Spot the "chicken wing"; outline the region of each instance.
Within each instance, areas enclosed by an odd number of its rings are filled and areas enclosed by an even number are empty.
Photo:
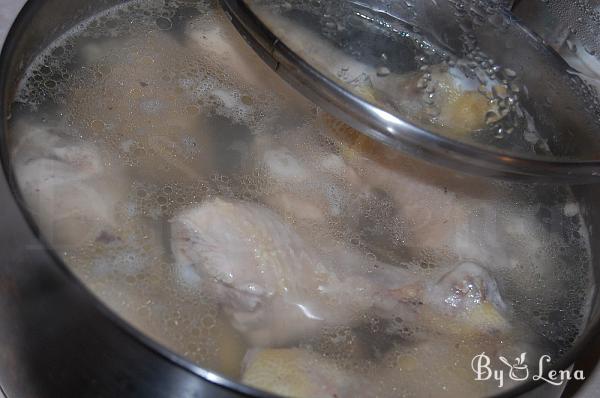
[[[79,142],[72,138],[60,135],[57,130],[28,124],[22,124],[14,130],[16,144],[12,154],[16,179],[26,204],[38,222],[45,236],[54,247],[77,247],[84,243],[100,239],[114,239],[113,233],[118,223],[116,219],[116,204],[127,195],[122,179],[107,172],[105,162],[97,149],[91,144]]]

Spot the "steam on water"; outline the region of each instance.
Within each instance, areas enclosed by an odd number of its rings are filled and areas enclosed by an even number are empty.
[[[358,388],[382,396],[442,394],[484,395],[494,386],[472,382],[471,357],[483,351],[512,358],[524,351],[558,356],[572,345],[587,317],[590,257],[587,238],[576,201],[568,189],[509,184],[456,175],[404,157],[369,140],[316,108],[289,88],[252,53],[214,4],[185,0],[130,2],[80,24],[42,53],[29,68],[15,102],[11,139],[14,169],[22,192],[46,237],[77,275],[106,303],[128,321],[169,348],[203,366],[248,383],[289,396],[343,396]],[[258,269],[239,268],[254,256]],[[443,288],[463,284],[469,293]],[[302,308],[302,316],[291,315],[287,308]]]

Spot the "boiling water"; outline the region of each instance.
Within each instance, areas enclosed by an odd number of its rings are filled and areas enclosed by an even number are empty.
[[[494,384],[473,381],[471,358],[482,351],[512,358],[527,350],[534,364],[542,352],[556,359],[572,345],[586,319],[591,290],[589,245],[576,200],[567,188],[517,185],[461,176],[403,157],[366,139],[303,99],[266,67],[244,43],[215,4],[184,0],[131,2],[86,21],[55,42],[30,65],[13,107],[12,132],[14,171],[27,202],[48,241],[92,291],[126,320],[169,348],[201,366],[287,396],[351,396],[355,387],[377,396],[482,395],[497,391]],[[236,315],[240,309],[230,303],[238,292],[223,297],[221,288],[236,289],[235,280],[224,284],[225,277],[179,263],[176,224],[199,208],[206,220],[233,211],[239,218],[211,221],[217,227],[205,233],[235,241],[238,226],[249,237],[214,256],[224,256],[225,267],[237,264],[232,256],[238,246],[259,244],[264,230],[275,257],[284,252],[292,259],[255,272],[291,267],[300,251],[316,261],[298,260],[304,270],[276,280],[285,287],[274,295],[307,311],[303,314],[317,322],[292,336],[284,334],[288,314],[269,308],[275,327],[252,334]],[[502,304],[478,326],[462,315],[439,315],[413,290],[403,290],[405,304],[395,317],[378,310],[330,311],[329,304],[310,302],[311,297],[291,294],[289,287],[309,285],[313,274],[358,275],[366,285],[343,285],[335,292],[351,305],[366,287],[417,282],[408,286],[433,286],[458,265],[467,261],[483,266],[495,280]]]

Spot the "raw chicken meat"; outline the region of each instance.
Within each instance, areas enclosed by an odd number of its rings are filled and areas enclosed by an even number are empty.
[[[211,287],[235,326],[252,345],[261,347],[285,345],[327,326],[351,324],[367,313],[389,318],[400,317],[407,320],[418,318],[424,304],[434,313],[445,314],[437,309],[445,303],[453,303],[455,309],[471,309],[472,305],[489,302],[498,312],[504,309],[495,284],[487,272],[472,264],[462,266],[442,280],[437,288],[415,278],[412,274],[401,268],[378,263],[370,267],[368,261],[357,254],[340,249],[335,255],[324,256],[315,248],[309,245],[275,213],[259,205],[215,199],[183,212],[172,221],[171,234],[172,249],[182,282],[199,287],[202,282]],[[465,289],[457,281],[469,278]],[[467,317],[475,324],[479,321],[474,317]],[[505,323],[490,326],[506,327]],[[454,311],[449,311],[448,316],[455,316]]]
[[[453,246],[458,232],[467,224],[469,211],[461,194],[464,190],[472,197],[477,196],[484,199],[490,194],[489,184],[483,184],[474,178],[461,176],[412,159],[369,138],[341,122],[326,115],[322,118],[324,129],[334,137],[346,167],[353,170],[359,185],[363,190],[384,192],[393,202],[406,226],[404,230],[398,230],[397,234],[402,235],[405,246],[421,251],[425,248],[432,248],[439,252],[449,246]],[[481,187],[476,190],[471,187]]]
[[[254,51],[238,39],[238,34],[231,25],[206,30],[206,26],[195,26],[186,27],[185,34],[177,38],[159,31],[115,43],[114,39],[96,40],[83,47],[81,56],[86,62],[97,66],[83,72],[91,74],[75,81],[68,94],[71,113],[75,122],[91,138],[106,142],[123,159],[140,168],[154,168],[153,179],[158,182],[176,179],[188,182],[209,177],[216,164],[222,164],[223,150],[219,145],[233,133],[214,121],[217,116],[226,118],[232,130],[246,131],[239,126],[250,124],[257,114],[264,112],[255,96],[267,96],[273,92],[289,92],[288,102],[293,103],[296,98],[300,109],[307,107],[299,95],[294,93],[278,79],[260,79],[269,68],[255,59]],[[160,159],[162,167],[156,168],[156,159]],[[261,122],[269,118],[261,115]],[[188,60],[182,64],[173,61]],[[195,72],[188,72],[191,66]]]
[[[263,350],[251,350],[245,357],[245,368],[242,381],[250,386],[287,397],[306,398],[317,398],[348,397],[359,385],[351,374],[338,366],[335,362],[322,357],[316,353],[301,349],[265,349]]]
[[[502,92],[507,91],[499,82],[493,82],[483,73],[475,74],[459,61],[456,66],[438,65],[428,66],[426,70],[399,75],[393,74],[372,79],[373,85],[372,95],[380,103],[391,110],[409,119],[425,125],[431,130],[439,132],[444,135],[448,135],[462,138],[475,131],[486,127],[486,122],[491,120],[498,121],[503,117],[497,107],[492,105],[492,89]],[[467,76],[464,70],[469,70],[471,76]],[[390,87],[396,88],[391,91]]]
[[[12,155],[15,175],[25,202],[39,224],[47,239],[53,246],[62,248],[77,247],[86,242],[114,239],[113,233],[117,226],[116,213],[117,203],[122,199],[125,191],[119,178],[106,173],[105,162],[95,147],[87,143],[77,142],[72,137],[64,137],[52,129],[24,124],[15,130],[19,133],[13,138],[17,141]]]
[[[279,346],[316,331],[326,325],[333,325],[351,322],[358,315],[377,307],[384,308],[391,299],[389,292],[407,285],[413,278],[398,278],[384,290],[359,272],[349,276],[344,264],[330,264],[322,257],[272,211],[260,206],[248,203],[230,202],[216,199],[186,211],[176,217],[172,223],[172,248],[180,274],[188,283],[197,284],[204,278],[212,282],[219,300],[232,319],[233,324],[256,346]]]
[[[219,65],[227,65],[235,76],[245,83],[255,86],[263,86],[265,83],[264,74],[261,69],[253,67],[256,63],[254,51],[242,41],[238,40],[232,40],[228,26],[211,26],[208,30],[204,27],[198,28],[194,26],[193,29],[189,29],[186,33],[191,46],[196,46],[200,48],[204,51],[209,51]]]
[[[353,170],[353,185],[360,186],[363,192],[381,191],[392,200],[403,223],[396,222],[390,223],[387,236],[382,238],[389,240],[396,234],[402,236],[402,245],[417,257],[428,251],[437,255],[450,254],[458,261],[474,261],[491,269],[511,270],[525,259],[537,259],[540,264],[550,261],[547,251],[542,251],[544,240],[561,239],[544,233],[540,228],[539,222],[528,208],[531,199],[521,199],[524,211],[516,214],[516,205],[505,211],[498,205],[508,193],[502,184],[476,177],[458,174],[405,156],[396,151],[365,136],[343,123],[325,115],[323,119],[324,128],[335,138],[346,168]],[[516,244],[511,251],[506,251],[505,242],[512,239]],[[518,242],[528,242],[524,246]]]
[[[314,133],[310,126],[280,133],[280,137],[276,140],[270,135],[259,135],[254,140],[252,151],[255,155],[255,167],[265,171],[269,187],[261,198],[268,206],[287,216],[291,216],[295,222],[310,225],[326,224],[331,218],[341,218],[358,210],[350,208],[361,194],[362,183],[352,168],[347,166],[342,158],[335,154],[327,153],[317,145],[307,143],[307,138],[313,137]]]
[[[155,32],[141,38],[135,37],[118,44],[113,40],[95,41],[82,48],[82,57],[89,63],[97,65],[97,69],[88,72],[98,74],[75,82],[69,92],[69,104],[73,104],[72,115],[79,128],[85,131],[87,136],[105,143],[124,160],[141,168],[154,166],[159,158],[163,167],[155,168],[154,178],[159,181],[173,180],[173,171],[180,179],[188,181],[197,179],[202,170],[209,170],[213,160],[211,142],[207,134],[194,134],[200,129],[199,116],[202,110],[191,94],[200,84],[201,76],[182,79],[173,78],[182,66],[173,64],[171,60],[184,58],[188,50],[182,43],[167,35]]]

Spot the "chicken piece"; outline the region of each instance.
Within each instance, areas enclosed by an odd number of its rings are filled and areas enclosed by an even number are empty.
[[[90,138],[104,141],[125,160],[142,170],[150,168],[156,171],[150,177],[160,184],[175,179],[193,181],[220,173],[219,167],[226,163],[222,159],[224,151],[235,152],[231,146],[239,144],[237,140],[223,148],[229,137],[247,133],[247,126],[263,110],[253,104],[252,93],[263,95],[279,83],[271,83],[265,88],[263,78],[251,92],[248,87],[247,76],[239,74],[236,68],[241,64],[244,70],[263,76],[267,69],[233,29],[227,25],[207,32],[192,30],[182,38],[158,30],[134,36],[117,44],[112,40],[93,42],[83,48],[82,53],[88,64],[88,70],[95,75],[88,77],[83,71],[81,77],[75,80],[68,101],[73,118]],[[156,167],[156,160],[160,159],[160,167]],[[241,60],[232,63],[232,58]]]
[[[472,262],[464,262],[459,264],[436,281],[432,281],[428,278],[398,291],[396,296],[399,300],[406,301],[411,300],[417,304],[416,315],[413,319],[403,319],[402,325],[411,324],[428,333],[465,338],[509,333],[513,328],[509,306],[503,299],[498,288],[496,281],[485,268]],[[392,319],[394,308],[389,308],[388,318]]]
[[[369,262],[356,254],[343,249],[329,250],[327,257],[307,243],[272,211],[250,203],[228,202],[216,199],[183,212],[171,222],[171,244],[180,280],[192,288],[199,288],[203,281],[215,291],[216,296],[235,327],[254,346],[281,346],[317,332],[324,327],[353,324],[363,314],[369,313],[389,319],[399,316],[408,321],[420,318],[423,303],[428,304],[433,314],[443,313],[435,300],[444,290],[431,288],[427,281],[417,280],[414,275],[400,268],[378,263],[375,268],[364,267]],[[481,284],[472,287],[472,294],[478,294],[483,297],[496,297],[495,283],[487,273],[472,265],[460,267],[444,281],[467,278]]]
[[[343,123],[325,115],[322,120],[328,134],[335,138],[346,165],[354,170],[364,191],[381,191],[392,200],[404,224],[391,225],[389,229],[397,228],[396,234],[402,236],[402,243],[417,260],[425,253],[433,253],[439,256],[450,257],[458,261],[474,260],[488,267],[510,268],[515,259],[529,257],[538,247],[527,247],[528,253],[505,251],[508,237],[513,236],[515,227],[513,221],[499,219],[499,204],[507,195],[502,186],[481,178],[457,174],[406,156],[362,134]],[[534,213],[526,200],[523,205],[526,212],[520,217],[528,220],[526,232],[532,236],[537,236],[534,220]],[[513,212],[512,208],[505,213]],[[387,239],[392,238],[391,232]]]
[[[65,138],[50,129],[24,124],[15,127],[14,135],[16,142],[12,155],[15,174],[19,187],[27,205],[50,244],[58,248],[78,247],[85,243],[101,239],[114,239],[113,234],[118,225],[115,208],[118,202],[124,199],[126,191],[121,180],[108,173],[104,161],[96,148],[89,144],[76,142],[71,138]]]
[[[222,21],[217,29],[191,24],[183,37],[160,31],[153,31],[121,40],[117,44],[111,39],[93,41],[83,47],[81,55],[87,66],[74,80],[67,93],[69,112],[87,138],[104,141],[124,160],[142,170],[151,168],[156,171],[150,177],[159,184],[175,179],[191,181],[229,172],[230,160],[224,160],[223,152],[234,153],[233,145],[245,144],[250,125],[264,122],[264,99],[272,97],[273,92],[285,94],[288,107],[298,103],[298,109],[307,108],[306,102],[279,79],[264,79],[265,74],[272,73],[262,62],[227,21]],[[232,144],[226,140],[237,135],[245,136],[232,138]],[[160,167],[156,167],[158,158]]]
[[[69,88],[67,104],[73,119],[89,139],[103,142],[119,155],[119,159],[143,169],[152,167],[155,171],[152,176],[159,183],[172,180],[175,173],[180,179],[193,180],[197,179],[201,170],[209,170],[213,160],[210,139],[200,128],[199,119],[206,106],[198,102],[195,91],[203,82],[200,75],[196,79],[188,77],[186,70],[190,65],[177,64],[172,60],[189,59],[189,50],[170,35],[162,32],[152,32],[145,35],[135,36],[117,44],[111,39],[89,43],[81,51],[87,65]],[[161,167],[156,167],[157,159],[161,160]]]
[[[304,60],[321,72],[338,81],[350,89],[362,91],[368,96],[368,92],[361,83],[367,82],[370,76],[376,74],[376,68],[370,65],[356,60],[355,56],[348,54],[347,49],[343,49],[319,30],[309,28],[298,22],[294,13],[288,13],[270,5],[257,5],[252,8],[261,19],[267,23],[271,32],[290,49]]]
[[[406,260],[403,256],[404,248],[400,247],[400,239],[394,239],[404,233],[404,225],[395,206],[385,194],[362,179],[341,154],[331,151],[331,146],[327,145],[328,137],[322,134],[320,126],[311,123],[300,128],[281,131],[277,135],[269,134],[259,134],[253,142],[254,167],[260,170],[265,179],[265,185],[259,200],[282,215],[299,229],[310,230],[309,235],[336,235],[337,239],[347,242],[355,242],[357,238],[368,244],[369,251],[384,262],[395,263]]]
[[[337,139],[343,159],[349,167],[355,170],[363,189],[378,190],[385,192],[392,199],[402,218],[407,225],[407,232],[397,231],[404,236],[405,245],[420,250],[424,248],[443,248],[452,244],[460,229],[467,221],[468,212],[459,198],[463,186],[467,186],[475,179],[468,177],[459,177],[447,172],[404,156],[395,151],[365,136],[346,125],[326,115],[323,119],[325,128]],[[484,196],[486,184],[477,184],[470,187],[481,187]],[[474,194],[481,194],[474,188]]]
[[[264,350],[252,350],[246,356],[242,382],[253,387],[286,397],[305,398],[314,398],[349,397],[358,385],[350,373],[344,371],[335,363],[312,352],[300,349],[266,349]]]
[[[409,172],[401,172],[397,169],[388,169],[366,159],[360,166],[366,181],[373,187],[387,193],[393,200],[408,225],[408,234],[407,245],[418,250],[425,248],[439,248],[450,245],[458,230],[467,220],[468,213],[459,200],[456,193],[413,175]]]
[[[393,396],[438,397],[475,397],[490,396],[497,392],[497,382],[491,382],[475,381],[471,363],[475,356],[484,352],[494,360],[493,369],[502,369],[505,365],[499,362],[494,355],[520,353],[517,345],[504,344],[496,338],[480,339],[476,340],[452,339],[436,336],[432,336],[428,339],[412,344],[398,345],[386,354],[376,376],[380,384],[386,385],[388,390],[395,390],[397,394]],[[413,380],[420,380],[416,384]]]
[[[245,83],[260,87],[265,84],[264,71],[260,68],[252,67],[258,63],[256,54],[243,40],[239,40],[239,37],[233,36],[228,24],[215,24],[207,29],[204,27],[200,29],[194,27],[188,30],[187,35],[191,46],[195,46],[209,51],[218,64],[232,68],[231,72]]]
[[[283,137],[276,140],[269,135],[262,135],[256,138],[253,145],[256,167],[264,170],[268,180],[268,188],[261,199],[272,208],[277,209],[280,213],[291,216],[296,221],[307,224],[324,224],[333,218],[338,218],[350,212],[348,208],[359,192],[361,185],[352,168],[348,167],[340,156],[326,152],[317,145],[308,141],[315,136],[310,127],[301,129],[282,133]]]
[[[248,203],[228,202],[216,199],[181,213],[172,221],[171,230],[172,249],[182,282],[197,288],[203,280],[212,282],[219,300],[235,326],[255,346],[280,346],[325,327],[350,323],[359,315],[374,310],[396,307],[398,292],[415,281],[409,273],[398,269],[383,270],[372,276],[364,271],[366,260],[350,255],[340,261],[323,256],[306,242],[273,212],[260,206]],[[389,278],[387,273],[398,274],[396,278]]]
[[[556,285],[557,280],[547,273],[553,269],[542,265],[553,262],[549,251],[543,249],[551,242],[560,242],[562,238],[545,228],[539,217],[540,209],[535,203],[539,203],[541,198],[538,193],[518,184],[508,186],[485,179],[455,173],[406,156],[364,135],[329,116],[323,116],[322,121],[328,135],[334,138],[347,168],[354,169],[359,182],[352,183],[367,192],[381,191],[392,200],[402,224],[397,222],[389,223],[390,217],[378,219],[380,225],[389,224],[386,235],[379,235],[381,241],[391,241],[395,234],[402,237],[402,245],[409,256],[418,261],[426,255],[439,259],[445,264],[472,260],[491,270],[506,272],[518,272],[523,266],[532,267],[544,278],[547,286]],[[570,205],[567,214],[578,211]],[[529,282],[524,282],[522,288],[527,290]],[[562,219],[556,218],[554,222],[563,223]],[[559,216],[551,209],[554,218]]]
[[[191,24],[186,30],[186,46],[193,51],[201,51],[218,71],[222,70],[226,75],[226,80],[235,79],[238,87],[251,87],[265,92],[286,93],[286,102],[289,102],[291,107],[306,107],[306,101],[302,96],[288,86],[281,78],[264,78],[275,74],[268,65],[264,63],[252,48],[240,35],[224,14],[218,14],[214,17],[224,19],[218,23],[206,24]],[[245,106],[239,97],[233,96],[232,92],[218,94],[237,102],[237,108],[242,110]]]
[[[318,201],[315,203],[307,198],[299,197],[293,193],[285,192],[280,192],[276,194],[267,195],[265,202],[270,207],[276,209],[286,216],[291,216],[298,221],[313,224],[320,224],[326,222],[327,218],[325,211]]]
[[[483,74],[482,80],[486,83],[482,85],[473,71],[469,77],[463,70],[467,68],[460,64],[456,66],[439,65],[431,66],[426,72],[416,72],[403,75],[392,75],[373,79],[374,96],[379,100],[403,116],[421,123],[425,123],[434,130],[446,135],[452,135],[462,137],[477,130],[485,128],[488,122],[497,122],[503,117],[497,107],[490,100],[492,96],[492,88],[497,91],[505,92],[500,84],[492,81]],[[398,89],[390,91],[390,85]]]

